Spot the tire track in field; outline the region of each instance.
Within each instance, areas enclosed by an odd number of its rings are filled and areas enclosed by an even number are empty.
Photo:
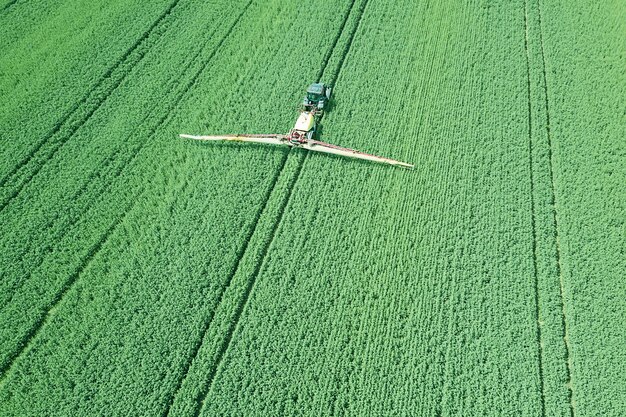
[[[208,380],[199,397],[201,399],[196,405],[193,416],[198,417],[202,407],[209,393],[223,359],[229,349],[233,337],[239,325],[241,316],[247,304],[267,254],[275,238],[276,234],[294,190],[304,168],[305,163],[311,153],[307,152],[298,163],[280,204],[277,219],[271,227],[270,235],[263,247],[260,255],[260,259],[257,263],[234,313],[234,317],[229,327],[226,335],[217,353],[217,357],[210,371]],[[364,0],[357,10],[357,21],[341,54],[336,72],[330,77],[330,84],[334,87],[351,47],[356,33],[360,25],[369,0]],[[330,52],[325,57],[317,77],[318,83],[326,70],[333,52],[344,31],[347,22],[354,8],[356,1],[352,0],[349,8],[331,47]],[[236,274],[244,254],[238,260],[234,270]],[[252,230],[257,230],[258,220]],[[200,341],[204,339],[206,330],[202,335]],[[164,415],[168,415],[169,409]],[[193,361],[193,357],[189,364]]]
[[[49,319],[53,310],[65,296],[72,287],[86,267],[87,267],[109,239],[113,233],[126,217],[138,199],[136,199],[126,206],[125,214],[114,221],[102,236],[98,242],[91,247],[86,255],[72,274],[68,278],[50,302],[44,308],[44,312],[35,322],[21,340],[14,351],[10,354],[0,368],[0,381],[3,380],[15,362],[24,352],[28,350],[37,334]]]
[[[551,194],[550,199],[556,251],[556,263],[557,273],[559,277],[559,283],[561,307],[561,314],[563,333],[563,340],[565,347],[567,375],[567,385],[569,401],[570,415],[574,417],[574,400],[571,355],[571,347],[569,342],[566,305],[565,300],[565,287],[562,266],[562,260],[560,244],[557,207],[556,188],[554,176],[554,168],[553,145],[551,128],[546,68],[545,51],[543,37],[543,28],[541,8],[541,1],[537,0],[537,4],[541,61],[541,67],[543,82],[543,87],[544,103],[546,115],[546,131],[548,142],[548,168]]]
[[[539,283],[537,244],[537,235],[535,199],[535,181],[533,169],[534,164],[533,157],[533,140],[532,117],[531,73],[530,61],[529,40],[528,1],[524,0],[524,44],[527,72],[528,127],[528,143],[529,165],[530,187],[531,220],[532,236],[532,249],[534,284],[535,317],[536,323],[536,337],[538,360],[539,383],[540,395],[541,416],[546,416],[544,376],[544,370],[543,359],[545,354],[543,350],[542,331],[540,318]]]
[[[226,293],[226,289],[230,286],[237,272],[240,262],[247,250],[254,233],[257,225],[266,210],[267,204],[285,167],[290,152],[286,151],[269,186],[264,195],[263,203],[255,215],[251,224],[250,230],[246,233],[245,242],[238,252],[236,257],[237,261],[229,273],[227,281],[219,297],[216,307],[221,304]],[[171,408],[178,393],[188,373],[193,361],[201,348],[204,337],[208,331],[217,310],[217,307],[209,316],[203,325],[201,335],[197,340],[183,368],[184,371],[171,395],[166,402],[166,406],[161,416],[164,417],[169,415]],[[222,345],[222,351],[230,342],[230,338],[227,338]],[[209,382],[213,379],[215,372],[211,371]],[[249,293],[251,289],[250,281],[246,292]],[[264,247],[263,258],[269,247]],[[196,416],[200,410],[199,404],[195,412]],[[258,268],[254,270],[256,275],[261,264],[259,263]],[[286,204],[280,208],[283,212]]]
[[[331,58],[338,42],[345,28],[345,26],[354,7],[356,0],[351,0],[350,6],[347,9],[343,17],[342,22],[330,48],[327,51],[322,61],[322,64],[316,76],[316,82],[320,82],[325,70],[328,65]],[[334,81],[330,84],[334,86]]]
[[[12,0],[10,1],[0,8],[0,14],[3,14],[20,0]]]
[[[11,202],[54,156],[82,125],[84,125],[126,78],[154,45],[155,41],[150,42],[149,38],[159,31],[181,0],[173,0],[152,24],[135,42],[105,73],[98,81],[53,127],[0,181],[0,188],[4,188],[12,180],[17,183],[14,188],[3,200],[0,204],[0,213]],[[21,178],[19,174],[39,153],[43,154],[40,162]],[[50,150],[44,147],[50,142]],[[141,48],[146,43],[147,47]]]
[[[107,157],[99,167],[89,175],[85,182],[71,197],[70,201],[77,202],[89,191],[89,187],[95,179],[101,178],[104,174],[113,173],[108,181],[103,181],[102,187],[91,190],[94,195],[102,196],[111,186],[134,162],[148,141],[147,140],[140,143],[129,151],[119,149]],[[158,130],[169,118],[180,101],[186,96],[193,86],[196,80],[216,55],[218,50],[252,3],[251,0],[246,5],[234,23],[216,46],[204,65],[193,75],[190,81],[174,101],[173,105],[164,116],[160,118],[154,127],[145,132],[145,136],[149,138],[155,134]],[[74,214],[65,224],[59,227],[53,238],[47,241],[46,250],[52,248],[56,240],[61,239],[66,233],[67,229],[74,226],[85,214],[85,207],[75,205],[67,209]],[[207,37],[207,42],[189,61],[181,73],[186,73],[202,52],[209,40]],[[109,172],[109,167],[122,156],[128,159]],[[12,290],[13,294],[30,278],[30,272],[22,282]],[[44,230],[52,229],[55,219],[53,218],[45,225]],[[30,269],[36,269],[46,260],[43,256],[37,265]],[[5,304],[10,302],[11,298]]]
[[[0,383],[3,381],[15,362],[28,348],[47,321],[52,312],[76,282],[81,274],[100,251],[143,195],[146,189],[144,187],[126,207],[121,216],[115,219],[96,244],[92,246],[83,260],[72,274],[68,278],[49,304],[45,307],[43,313],[21,340],[16,348],[0,366]],[[156,131],[166,123],[184,97],[190,92],[200,76],[208,66],[215,56],[223,43],[228,38],[242,18],[254,0],[249,1],[205,62],[193,76],[165,116],[160,119],[158,124],[150,130],[148,137],[153,135]],[[129,161],[134,159],[147,141],[143,141]],[[119,176],[127,164],[123,165],[115,177]]]

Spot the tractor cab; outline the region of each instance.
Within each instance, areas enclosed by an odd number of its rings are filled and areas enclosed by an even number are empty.
[[[324,84],[315,83],[311,84],[307,90],[307,97],[309,101],[317,103],[323,96],[324,98]]]
[[[332,89],[328,86],[322,83],[313,83],[308,87],[306,96],[303,101],[303,110],[307,111],[311,111],[316,110],[320,113],[322,112],[330,99]]]

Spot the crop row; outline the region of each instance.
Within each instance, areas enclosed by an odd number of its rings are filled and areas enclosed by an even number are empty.
[[[153,32],[155,27],[176,2],[160,0],[149,4],[136,1],[114,1],[102,6],[86,1],[71,1],[27,2],[16,4],[9,14],[3,17],[0,26],[0,66],[2,73],[0,80],[0,95],[4,98],[0,104],[1,146],[0,152],[0,177],[2,185],[2,203],[22,181],[12,178],[26,162],[37,166],[41,161],[28,162],[29,157],[35,156],[48,141],[63,140],[55,137],[64,134],[63,130],[79,122],[80,118],[76,113],[84,112],[106,96],[106,83],[112,84],[131,69],[123,68],[119,75],[115,70],[121,64],[133,65],[133,56],[128,56],[141,37]],[[42,160],[50,152],[44,146]],[[26,166],[25,176],[34,168]],[[126,36],[115,36],[122,31]]]

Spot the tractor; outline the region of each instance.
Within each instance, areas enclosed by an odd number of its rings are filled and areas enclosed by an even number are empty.
[[[317,113],[321,117],[325,108],[327,108],[330,100],[332,88],[326,84],[320,83],[313,83],[308,88],[302,104],[302,110],[305,111]]]
[[[391,159],[366,153],[324,142],[318,140],[320,126],[318,123],[323,114],[324,108],[328,106],[331,94],[331,87],[321,83],[313,83],[308,88],[297,120],[294,127],[286,134],[238,134],[216,135],[196,135],[180,134],[180,138],[187,138],[196,140],[217,141],[232,141],[258,143],[262,144],[295,147],[312,151],[365,160],[413,169],[414,165]]]

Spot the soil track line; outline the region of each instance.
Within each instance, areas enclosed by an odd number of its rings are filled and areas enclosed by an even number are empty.
[[[0,180],[0,187],[4,187],[34,156],[42,150],[45,145],[61,132],[61,137],[51,145],[51,150],[38,165],[36,165],[5,199],[0,204],[0,213],[13,200],[42,168],[74,134],[102,105],[127,77],[135,66],[140,62],[150,49],[140,50],[139,54],[133,54],[163,23],[175,7],[179,4],[180,0],[173,0],[161,14],[142,35],[106,72],[94,86],[76,103],[72,107],[34,147],[28,153],[22,160],[17,163],[5,177]],[[126,71],[116,77],[114,73],[121,67],[128,67]],[[67,129],[66,134],[61,131]],[[79,114],[86,110],[84,114]]]
[[[208,381],[202,389],[199,397],[200,401],[196,402],[193,415],[197,417],[210,390],[222,360],[228,350],[233,336],[238,326],[241,315],[246,306],[258,275],[283,217],[284,213],[303,168],[308,152],[296,166],[295,173],[289,181],[286,192],[281,201],[277,219],[272,226],[269,239],[263,246],[260,258],[248,282],[242,298],[235,311],[235,316],[220,347],[214,364],[210,371]],[[242,260],[247,250],[249,242],[255,232],[276,184],[283,173],[287,159],[291,153],[291,148],[287,153],[269,190],[264,204],[254,222],[242,251],[239,252],[235,265],[223,289],[216,307],[220,305],[225,294],[238,270]],[[211,313],[204,325],[198,341],[192,350],[192,354],[188,359],[182,375],[176,389],[168,400],[167,404],[162,416],[168,416],[175,399],[182,386],[192,364],[200,349],[213,318]],[[316,81],[319,82],[326,69],[347,22],[357,0],[352,0],[343,17],[342,22],[331,46],[323,58],[321,67],[316,77]],[[354,29],[351,33],[347,44],[341,56],[337,73],[332,80],[333,87],[337,78],[361,21],[365,7],[369,0],[365,0],[358,10],[359,15]]]
[[[267,242],[262,249],[260,261],[255,266],[251,279],[249,279],[242,298],[237,306],[234,319],[229,327],[226,337],[223,340],[217,355],[216,361],[209,374],[208,381],[200,397],[201,401],[197,403],[194,412],[194,417],[198,417],[207,395],[209,392],[223,358],[228,350],[235,332],[239,326],[241,316],[246,306],[255,283],[270,247],[274,239],[280,223],[292,194],[292,191],[302,169],[304,164],[300,163],[296,167],[297,172],[291,180],[288,188],[288,192],[281,202],[278,214],[277,220],[273,225],[271,233]]]
[[[545,55],[543,36],[543,28],[541,8],[541,1],[537,0],[539,31],[541,58],[541,65],[543,81],[546,118],[546,132],[548,140],[548,148],[549,174],[551,189],[551,201],[555,240],[556,254],[556,264],[559,280],[563,333],[563,339],[566,351],[567,383],[570,411],[570,416],[574,416],[573,380],[572,376],[571,351],[571,347],[569,343],[568,329],[564,288],[565,287],[563,274],[558,222],[556,187],[554,177],[554,167],[553,146],[550,117]]]
[[[345,60],[351,48],[355,35],[359,28],[361,23],[364,12],[370,0],[364,0],[363,2],[357,11],[358,16],[357,18],[357,22],[352,32],[350,33],[349,38],[340,57],[340,60],[337,66],[337,72],[331,76],[330,85],[334,87],[341,71],[343,67]],[[318,82],[320,81],[321,77],[325,73],[328,62],[327,60],[321,70],[320,70],[318,78]],[[341,34],[338,35],[334,41],[333,45],[333,49],[335,48]],[[341,29],[342,31],[348,16],[347,15]],[[353,0],[351,6],[351,10],[354,5],[355,1]]]
[[[345,26],[354,7],[356,0],[351,0],[350,6],[349,6],[344,14],[342,22],[330,48],[328,50],[322,61],[322,64],[316,76],[316,82],[319,83],[330,60],[338,42],[344,30]],[[334,79],[331,85],[334,86]]]
[[[4,13],[10,8],[18,2],[18,0],[12,0],[7,3],[1,8],[0,9],[0,14],[2,14]]]
[[[144,194],[145,190],[143,188],[130,203],[124,211],[123,215],[117,218],[102,236],[101,238],[89,251],[74,273],[70,275],[60,290],[46,308],[41,317],[25,335],[13,353],[9,357],[4,364],[0,365],[0,386],[15,362],[27,349],[46,322],[51,312],[61,301],[77,280],[83,271],[95,257],[135,205]],[[152,135],[165,123],[176,108],[178,103],[184,98],[196,83],[198,78],[212,60],[223,43],[229,36],[237,25],[254,0],[250,0],[233,24],[215,48],[213,52],[202,67],[192,78],[181,94],[175,101],[175,105],[168,111],[167,115],[160,120],[158,125],[150,131]],[[139,148],[132,157],[134,158],[138,154]]]
[[[536,220],[535,197],[535,180],[533,170],[533,142],[531,92],[531,72],[530,63],[529,40],[528,7],[528,1],[524,0],[524,45],[527,68],[527,90],[528,112],[528,141],[529,163],[530,189],[531,218],[532,238],[532,252],[533,264],[536,332],[536,340],[537,344],[539,381],[540,393],[541,416],[545,416],[545,395],[544,378],[543,359],[544,355],[542,341],[542,332],[540,318],[539,287],[537,250],[537,235]]]

